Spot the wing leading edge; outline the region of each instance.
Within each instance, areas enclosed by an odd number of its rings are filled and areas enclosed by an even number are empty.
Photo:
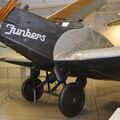
[[[120,47],[112,47],[110,48],[104,48],[98,49],[84,50],[76,52],[69,57],[69,58],[67,57],[62,59],[61,57],[60,60],[58,56],[58,58],[55,58],[55,62],[59,65],[64,66],[66,66],[66,68],[71,69],[77,73],[79,73],[81,71],[85,71],[85,74],[86,72],[88,78],[102,79],[115,80],[120,80]]]
[[[76,53],[71,54],[71,56],[65,56],[62,58],[63,57],[59,57],[59,55],[54,58],[55,61],[76,61],[74,60],[81,61],[87,60],[100,59],[109,58],[116,57],[120,57],[120,47],[109,47],[111,48],[107,48],[95,49],[83,50],[75,52]]]

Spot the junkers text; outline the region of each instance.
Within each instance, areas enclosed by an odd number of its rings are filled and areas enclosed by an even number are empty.
[[[34,32],[33,33],[29,31],[31,30],[29,29],[24,30],[22,29],[16,28],[15,25],[9,24],[7,24],[6,27],[10,29],[9,30],[8,32],[4,32],[6,33],[4,34],[11,35],[11,34],[21,36],[32,39],[37,40],[39,39],[40,40],[43,42],[46,40],[46,35],[39,34]]]

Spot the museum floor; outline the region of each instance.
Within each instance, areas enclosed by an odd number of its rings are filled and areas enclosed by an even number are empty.
[[[13,80],[7,79],[5,80],[1,79],[0,82],[0,120],[66,120],[70,118],[66,118],[59,112],[58,105],[58,97],[52,96],[53,95],[44,94],[40,100],[36,103],[30,103],[23,99],[22,95],[21,97],[20,89],[22,82],[21,80]],[[86,100],[84,108],[82,112],[77,117],[70,119],[73,120],[108,120],[116,109],[119,107],[120,107],[120,83],[118,82],[97,81],[93,80],[88,80],[88,83],[85,90],[86,94]]]

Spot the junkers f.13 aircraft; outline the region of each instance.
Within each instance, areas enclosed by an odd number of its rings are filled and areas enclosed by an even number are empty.
[[[63,85],[63,88],[59,96],[59,108],[62,113],[66,116],[71,117],[78,115],[82,109],[84,105],[85,99],[84,89],[87,82],[86,78],[94,78],[99,80],[103,79],[110,80],[120,80],[120,47],[115,47],[103,36],[99,33],[85,25],[81,23],[83,18],[84,18],[91,12],[98,8],[103,4],[104,4],[105,0],[78,0],[59,11],[46,18],[41,17],[31,13],[24,9],[15,8],[16,0],[10,0],[0,11],[0,20],[2,23],[0,33],[0,41],[22,55],[28,59],[24,60],[2,58],[1,61],[29,67],[31,68],[31,74],[30,78],[25,81],[22,86],[22,94],[25,99],[32,102],[39,99],[42,95],[44,90],[43,89],[45,84],[48,84],[48,89],[50,93],[54,92],[60,85]],[[40,69],[46,71],[46,80],[44,81],[39,80],[38,77],[40,73]],[[72,76],[76,78],[74,82],[67,84],[66,79],[67,81],[68,76]],[[71,21],[67,27],[60,26],[61,21]],[[50,86],[51,84],[57,82],[57,83],[52,89]]]

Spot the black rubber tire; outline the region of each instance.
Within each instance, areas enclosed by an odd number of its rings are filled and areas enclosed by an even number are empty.
[[[70,84],[66,85],[65,89],[64,87],[63,90],[61,92],[59,99],[59,108],[62,114],[67,117],[74,117],[78,115],[81,111],[83,108],[85,102],[85,98],[84,89],[80,88],[77,83],[68,83]]]
[[[28,101],[30,102],[34,102],[34,88],[35,88],[42,83],[41,80],[40,81],[37,77],[35,81],[34,79],[34,83],[32,79],[33,78],[28,78],[23,84],[21,89],[23,97]],[[42,96],[43,92],[43,87],[42,87],[36,90],[36,100],[37,100]]]

